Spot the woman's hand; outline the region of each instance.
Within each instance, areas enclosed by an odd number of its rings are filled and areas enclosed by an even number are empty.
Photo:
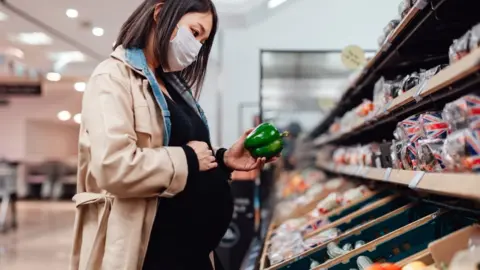
[[[195,152],[198,159],[199,165],[199,170],[202,171],[206,171],[217,167],[218,165],[212,151],[210,149],[206,142],[192,141],[187,144],[187,145],[191,147],[194,151]]]
[[[253,128],[246,131],[234,144],[231,148],[226,151],[224,157],[224,161],[225,165],[234,170],[243,171],[249,171],[263,167],[263,165],[268,161],[264,158],[260,158],[256,159],[257,158],[252,157],[248,150],[244,148],[244,142],[246,138],[254,129]],[[277,158],[275,157],[267,162],[274,162]]]

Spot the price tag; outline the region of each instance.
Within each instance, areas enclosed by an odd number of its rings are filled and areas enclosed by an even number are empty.
[[[423,79],[419,84],[417,87],[417,89],[413,96],[413,97],[417,103],[418,102],[420,101],[424,98],[421,95],[423,92],[428,83],[429,80],[427,79]]]
[[[355,170],[355,175],[358,176],[360,176],[362,171],[363,171],[364,166],[358,166],[356,172]]]
[[[392,168],[387,168],[385,171],[383,179],[388,182],[389,180],[390,175],[392,171]]]
[[[408,187],[412,189],[416,189],[416,188],[424,176],[425,174],[425,172],[421,171],[417,171],[419,172],[416,172],[414,177],[411,180],[408,186]]]

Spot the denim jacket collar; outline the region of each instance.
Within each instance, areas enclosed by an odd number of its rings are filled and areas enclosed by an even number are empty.
[[[171,127],[170,114],[165,97],[157,81],[154,73],[148,66],[143,50],[138,48],[124,49],[121,45],[110,55],[113,57],[123,62],[134,71],[144,77],[148,80],[153,92],[156,101],[162,111],[165,128],[164,145],[168,145],[171,132]],[[181,94],[185,100],[199,115],[207,126],[208,128],[208,122],[202,109],[193,97],[190,91],[183,91]]]

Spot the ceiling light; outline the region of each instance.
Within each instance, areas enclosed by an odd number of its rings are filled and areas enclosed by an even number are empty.
[[[79,113],[80,114],[75,114],[73,119],[74,119],[75,122],[79,124],[81,123],[81,114]]]
[[[85,55],[79,51],[67,51],[63,52],[49,53],[49,59],[54,62],[53,70],[57,71],[61,71],[64,67],[70,63],[79,62],[84,62],[86,59]]]
[[[94,27],[92,30],[93,35],[101,37],[99,36],[103,36],[104,32],[104,29],[99,27]]]
[[[14,42],[18,42],[29,45],[48,45],[52,43],[52,39],[47,35],[41,32],[33,32],[31,33],[20,33],[16,35],[9,35],[9,40]]]
[[[10,47],[5,49],[5,54],[9,55],[22,59],[24,59],[24,52],[21,50],[17,48]]]
[[[77,18],[78,16],[78,11],[75,9],[67,9],[66,12],[67,17],[72,18]]]
[[[8,19],[8,15],[4,14],[6,13],[0,12],[0,21],[6,21]]]
[[[58,119],[62,121],[67,121],[71,119],[71,115],[70,112],[66,111],[62,111],[57,114]]]
[[[268,3],[268,8],[272,9],[277,7],[287,1],[288,0],[270,0]]]
[[[46,74],[46,79],[50,81],[56,82],[61,80],[61,74],[54,72],[50,72]]]
[[[74,85],[74,89],[79,92],[81,92],[85,91],[86,85],[86,83],[84,82],[76,82]]]

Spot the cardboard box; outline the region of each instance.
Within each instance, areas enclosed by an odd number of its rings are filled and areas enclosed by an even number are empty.
[[[480,224],[474,224],[476,225],[469,226],[463,229],[459,230],[444,237],[429,244],[429,249],[431,254],[433,258],[437,269],[442,269],[446,266],[449,266],[455,254],[460,251],[468,249],[469,241],[473,236],[480,237]]]

